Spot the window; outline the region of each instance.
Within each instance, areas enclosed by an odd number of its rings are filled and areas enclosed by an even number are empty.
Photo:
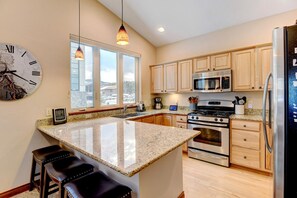
[[[71,79],[71,108],[77,108],[94,107],[94,101],[93,78],[93,48],[89,46],[83,45],[81,47],[84,52],[85,57],[85,61],[78,61],[74,59],[74,55],[78,46],[76,43],[71,42]]]
[[[81,44],[81,47],[84,52],[85,60],[81,61],[74,60],[74,54],[78,46],[78,43],[72,41],[71,44],[71,109],[90,108],[105,108],[111,106],[121,106],[125,104],[134,104],[138,100],[139,88],[137,84],[139,60],[139,56],[115,49],[109,49],[104,46],[104,48],[97,45],[89,45]]]

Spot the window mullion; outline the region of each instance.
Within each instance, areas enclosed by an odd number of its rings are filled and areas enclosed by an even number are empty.
[[[119,53],[118,54],[118,62],[117,66],[118,72],[118,96],[119,106],[123,106],[123,54]]]
[[[94,88],[94,106],[95,108],[99,108],[100,106],[100,55],[99,51],[97,47],[94,47],[94,53],[93,57],[94,63],[93,70]]]

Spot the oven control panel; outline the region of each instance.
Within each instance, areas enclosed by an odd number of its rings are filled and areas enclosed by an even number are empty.
[[[188,121],[203,121],[210,122],[223,123],[227,123],[228,125],[229,121],[229,118],[215,117],[202,116],[196,115],[188,115]]]

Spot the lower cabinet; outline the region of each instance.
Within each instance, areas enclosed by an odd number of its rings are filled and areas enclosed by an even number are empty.
[[[173,120],[173,125],[174,127],[187,129],[187,116],[181,115],[174,115]],[[188,152],[188,147],[187,143],[184,143],[182,148],[183,152]]]
[[[271,161],[271,154],[266,150],[264,138],[263,133],[262,123],[257,121],[235,120],[231,120],[231,146],[230,144],[231,151],[230,160],[231,164],[234,164],[250,168],[268,172],[272,172]],[[270,140],[272,141],[271,136],[270,134]]]

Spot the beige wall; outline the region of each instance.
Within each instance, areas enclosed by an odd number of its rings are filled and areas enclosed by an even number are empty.
[[[6,102],[0,101],[0,193],[29,182],[30,167],[32,158],[31,153],[33,149],[47,145],[48,142],[39,132],[35,131],[35,120],[45,117],[45,108],[50,107],[70,107],[70,101],[68,93],[70,89],[70,61],[69,34],[78,34],[78,0],[0,0],[0,42],[16,44],[25,48],[33,54],[41,64],[43,71],[43,79],[41,85],[34,94],[24,99],[17,101]],[[120,24],[119,18],[114,15],[95,0],[81,0],[81,36],[116,46],[115,37]],[[142,58],[142,94],[143,98],[146,103],[150,103],[150,93],[144,90],[149,90],[148,76],[149,68],[148,66],[155,63],[155,54],[157,49],[126,25],[130,38],[130,45],[124,48],[141,54]]]
[[[266,43],[272,43],[272,30],[277,27],[295,24],[297,14],[297,10],[292,11],[255,21],[243,24],[218,31],[204,35],[157,48],[157,64],[188,58],[206,54],[234,49]],[[183,94],[163,95],[164,104],[168,105],[175,104],[175,100],[179,100],[179,105],[188,105],[187,98],[192,95],[196,96],[198,95],[201,99],[214,98],[221,98],[233,100],[235,95],[241,96],[246,95],[253,105],[253,108],[257,109],[261,109],[262,93],[260,92],[254,94],[249,92],[237,92],[239,93],[223,94]]]

